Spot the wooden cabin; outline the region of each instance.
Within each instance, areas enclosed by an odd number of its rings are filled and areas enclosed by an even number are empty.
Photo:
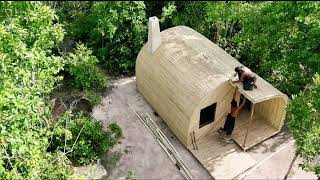
[[[251,91],[244,91],[241,83],[234,84],[230,81],[235,73],[235,67],[241,65],[238,61],[218,46],[196,31],[186,26],[179,26],[160,31],[158,20],[156,17],[150,17],[149,22],[148,42],[143,47],[138,55],[136,62],[136,73],[137,87],[139,91],[153,108],[172,130],[182,143],[187,147],[196,142],[209,136],[223,126],[227,115],[229,113],[233,94],[238,86],[237,95],[238,102],[241,96],[247,97],[247,103],[236,120],[235,128],[232,137],[235,142],[244,150],[248,149],[279,132],[284,123],[286,112],[287,96],[278,90],[258,75],[256,83],[258,88]]]

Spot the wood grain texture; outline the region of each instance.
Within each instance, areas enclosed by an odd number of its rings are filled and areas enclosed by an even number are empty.
[[[235,127],[232,136],[233,140],[244,150],[246,150],[261,142],[279,132],[277,128],[274,127],[266,120],[256,112],[253,115],[251,126],[249,122],[250,120],[251,119],[247,117],[250,116],[250,111],[246,109],[244,109],[236,120]],[[245,139],[246,133],[248,126],[250,126],[249,129],[248,135],[245,146],[243,146],[243,143]]]
[[[142,48],[137,58],[136,69],[137,88],[153,108],[169,126],[183,144],[187,146],[191,144],[190,132],[194,131],[196,140],[197,141],[208,135],[223,125],[227,114],[230,110],[230,103],[232,99],[232,95],[235,90],[235,86],[239,86],[239,91],[247,97],[253,103],[257,105],[257,112],[254,114],[261,114],[261,116],[265,116],[264,121],[274,127],[276,132],[282,127],[285,115],[285,108],[287,104],[287,96],[282,93],[257,75],[257,82],[258,88],[251,91],[244,91],[241,84],[232,84],[228,81],[233,77],[235,67],[241,65],[238,61],[212,42],[197,32],[185,26],[178,26],[161,32],[161,44],[156,51],[151,54],[148,50],[148,43]],[[217,102],[215,121],[199,129],[200,110],[207,106]]]
[[[219,138],[217,134],[212,133],[198,141],[199,150],[193,150],[191,145],[189,148],[192,153],[215,179],[232,179],[234,178],[244,171],[255,165],[255,160],[250,156],[246,153],[242,152],[234,143],[228,143],[224,142]]]

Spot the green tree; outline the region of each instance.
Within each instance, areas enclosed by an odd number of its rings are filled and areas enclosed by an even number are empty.
[[[242,13],[246,12],[249,7],[250,9],[250,4],[242,2],[217,2],[213,3],[208,3],[206,7],[207,19],[206,23],[210,25],[212,29],[209,38],[218,45],[234,57],[240,59],[240,50],[238,47],[238,43],[234,42],[234,38],[241,29],[240,18],[242,17]],[[245,63],[247,62],[242,62]]]
[[[52,9],[37,2],[1,2],[0,5],[0,71],[0,126],[1,133],[0,138],[1,145],[0,152],[0,179],[36,179],[41,178],[66,179],[72,172],[69,161],[64,154],[58,151],[51,153],[47,153],[48,140],[51,114],[50,109],[45,100],[54,88],[55,83],[62,78],[56,75],[63,67],[63,59],[51,54],[51,49],[63,40],[64,32],[61,25],[56,23],[57,17]]]
[[[247,64],[259,74],[260,74],[281,90],[289,95],[298,93],[311,80],[314,73],[319,72],[319,50],[320,44],[317,38],[320,32],[319,24],[320,20],[319,12],[320,4],[316,2],[264,2],[252,4],[241,14],[240,22],[241,28],[240,32],[236,35],[235,39],[240,49],[241,60]]]
[[[288,109],[288,113],[289,127],[293,134],[297,147],[296,153],[305,160],[302,165],[302,168],[308,171],[313,171],[320,179],[320,118],[320,75],[316,74],[313,78],[313,82],[302,92],[294,96],[289,105]]]
[[[99,59],[110,72],[132,73],[134,69],[136,57],[145,41],[146,35],[146,27],[145,4],[142,2],[98,2],[93,5],[92,11],[92,15],[97,22],[90,35],[90,40],[89,45],[91,42],[92,47],[96,49],[96,55]]]
[[[166,4],[162,9],[161,20],[162,18],[161,27],[161,28],[165,29],[170,27],[182,25],[190,27],[194,29],[205,36],[210,38],[211,32],[211,28],[210,24],[207,23],[207,16],[206,9],[208,2],[183,1],[174,1]]]
[[[90,17],[91,11],[91,9],[94,3],[93,1],[78,1],[80,2],[72,1],[50,1],[46,2],[50,7],[56,11],[56,13],[59,17],[59,20],[61,24],[62,22],[66,31],[66,38],[70,38],[75,39],[75,40],[84,42],[88,41],[90,37],[89,36],[92,29],[96,24],[96,20],[91,16]]]
[[[104,132],[101,125],[91,118],[80,115],[71,124],[68,114],[64,114],[61,119],[53,119],[51,112],[51,108],[48,101],[50,96],[56,85],[63,77],[57,74],[63,70],[67,62],[72,73],[81,86],[92,87],[92,81],[100,83],[103,75],[93,73],[84,77],[78,73],[81,68],[87,74],[86,70],[95,71],[96,58],[92,56],[90,50],[79,44],[77,51],[67,59],[54,55],[54,51],[62,41],[65,33],[54,11],[49,7],[40,2],[0,2],[0,119],[0,140],[1,144],[0,153],[0,179],[68,179],[74,171],[68,158],[75,157],[82,163],[91,162],[101,155],[103,151],[111,147],[121,135],[121,129],[115,125],[110,126],[111,132]],[[65,141],[69,140],[68,145],[72,143],[74,148],[69,148],[64,144],[63,148],[52,149],[53,143],[52,139],[59,136]],[[55,128],[56,121],[70,122],[69,128],[62,126]],[[72,137],[79,134],[78,144]],[[81,127],[88,132],[80,134]],[[99,146],[97,141],[102,142]]]
[[[93,51],[93,55],[97,56],[98,60],[110,74],[115,74],[119,73],[124,74],[131,74],[134,72],[135,60],[146,39],[147,31],[146,32],[147,19],[145,13],[145,6],[144,2],[139,2],[120,1],[116,2],[60,2],[51,2],[50,5],[56,8],[69,33],[67,36],[73,40],[85,42]]]

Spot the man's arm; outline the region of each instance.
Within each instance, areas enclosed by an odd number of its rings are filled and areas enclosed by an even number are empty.
[[[238,80],[232,81],[234,83],[242,82],[244,77],[244,74],[246,73],[243,72]]]
[[[238,80],[234,80],[231,82],[236,83],[241,82],[241,80],[239,78]]]

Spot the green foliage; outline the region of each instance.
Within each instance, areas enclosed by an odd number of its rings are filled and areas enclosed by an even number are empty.
[[[320,4],[316,2],[262,2],[264,3],[249,4],[247,9],[242,14],[240,20],[241,28],[240,32],[236,35],[235,40],[239,44],[241,58],[254,69],[257,73],[262,75],[278,88],[288,94],[296,94],[310,81],[314,73],[319,71],[319,49],[320,45],[317,39],[320,33],[320,16],[319,12]]]
[[[69,160],[64,155],[57,151],[52,153],[46,152],[50,132],[48,122],[51,117],[50,110],[46,103],[45,99],[54,87],[55,83],[62,78],[56,75],[63,68],[63,59],[59,57],[51,55],[51,48],[55,47],[63,39],[64,33],[60,24],[55,23],[57,18],[52,10],[48,7],[44,6],[37,2],[0,2],[0,75],[0,128],[1,132],[0,139],[1,144],[0,155],[0,179],[36,179],[41,178],[66,179],[72,172]]]
[[[88,16],[91,12],[91,8],[94,2],[92,1],[83,1],[79,2],[75,1],[48,1],[47,3],[53,8],[56,10],[56,14],[59,16],[60,22],[64,24],[64,28],[65,28],[67,32],[67,36],[70,37],[77,39],[77,40],[86,41],[89,39],[90,32],[92,31],[92,27],[94,27],[96,23],[92,16]]]
[[[163,12],[164,5],[165,7],[168,3],[172,3],[170,4],[174,3],[170,1],[144,1],[145,7],[146,5],[145,11],[147,19],[148,18],[153,16],[157,16],[160,20],[161,15]]]
[[[77,88],[84,89],[90,89],[94,88],[99,89],[106,87],[106,83],[107,81],[105,76],[99,70],[96,66],[98,62],[97,58],[91,54],[93,52],[82,44],[77,44],[74,52],[69,54],[67,58],[67,70],[74,78],[74,83]]]
[[[101,125],[95,121],[82,115],[77,116],[71,123],[71,115],[66,115],[59,119],[58,122],[68,122],[69,126],[52,126],[51,110],[46,100],[54,88],[56,83],[62,79],[58,74],[63,69],[65,62],[63,58],[52,55],[52,49],[57,47],[64,37],[64,32],[61,25],[57,23],[57,17],[52,9],[37,2],[0,2],[0,52],[1,66],[0,71],[1,75],[0,80],[0,126],[1,132],[0,139],[1,143],[0,179],[68,179],[72,173],[71,163],[67,157],[77,160],[81,163],[86,163],[95,159],[105,150],[117,141],[110,136],[118,137],[112,131],[104,132]],[[76,52],[69,55],[67,68],[75,78],[79,86],[86,88],[100,86],[105,84],[104,76],[96,70],[97,59],[91,55],[91,51],[87,49],[82,45],[78,45]],[[64,143],[65,138],[68,146],[61,146],[53,150],[53,144]],[[83,131],[75,144],[75,139],[83,126]]]
[[[78,164],[88,164],[98,159],[110,148],[115,144],[122,135],[121,132],[121,128],[115,124],[111,124],[108,131],[104,131],[102,126],[99,121],[96,120],[81,113],[74,115],[70,112],[67,112],[55,122],[54,121],[53,130],[52,128],[53,134],[50,145],[48,149],[51,151],[58,151],[67,152],[67,156],[74,162]]]
[[[234,36],[242,29],[239,22],[242,14],[248,8],[248,4],[243,3],[239,2],[217,2],[215,3],[209,3],[206,7],[207,19],[208,23],[208,27],[212,28],[210,32],[213,32],[209,36],[210,39],[234,57],[240,58],[238,44],[234,42]]]
[[[88,90],[84,91],[85,96],[84,94],[84,96],[87,97],[85,98],[89,100],[92,106],[100,104],[102,100],[101,94],[98,92],[90,90]]]
[[[109,125],[109,127],[112,133],[112,137],[113,141],[112,142],[111,140],[112,144],[114,144],[118,141],[114,141],[117,140],[123,136],[123,133],[121,128],[115,123],[113,123]]]
[[[160,17],[160,25],[162,29],[167,29],[164,27],[168,27],[168,25],[172,26],[172,23],[169,22],[172,21],[172,17],[173,18],[175,13],[177,13],[176,7],[174,2],[169,2],[169,3],[165,5],[162,9],[162,13]]]
[[[111,73],[132,74],[135,66],[135,60],[137,55],[145,41],[146,35],[146,28],[147,20],[145,14],[145,4],[141,2],[116,1],[118,2],[72,2],[50,3],[51,7],[56,7],[59,14],[63,17],[64,23],[69,31],[69,37],[78,40],[86,41],[89,47],[94,50],[94,55],[97,56],[101,64]]]
[[[169,3],[166,8],[163,9],[163,14],[161,15],[166,15],[168,10],[168,9],[172,11],[173,11],[173,15],[168,16],[172,18],[172,22],[166,21],[170,24],[164,25],[166,24],[160,24],[166,28],[171,26],[175,26],[182,25],[190,27],[194,29],[207,37],[209,37],[211,28],[210,29],[210,24],[206,23],[207,21],[206,7],[208,3],[209,2],[205,2],[183,1],[175,1],[174,5],[177,6],[174,8],[169,6],[173,6]]]
[[[91,39],[90,40],[91,45],[96,49],[96,55],[110,72],[130,73],[134,70],[136,57],[142,46],[145,41],[146,31],[146,27],[145,6],[143,2],[98,2],[93,5],[91,17],[92,15],[96,21],[96,26],[94,26],[90,35]]]
[[[320,155],[320,123],[319,119],[320,115],[320,75],[316,74],[313,79],[313,83],[304,91],[306,92],[301,92],[297,95],[294,96],[288,108],[288,118],[289,122],[288,125],[291,130],[296,141],[297,147],[297,154],[304,159],[304,164],[301,166],[306,170],[315,172],[320,179],[320,163],[319,159]]]

